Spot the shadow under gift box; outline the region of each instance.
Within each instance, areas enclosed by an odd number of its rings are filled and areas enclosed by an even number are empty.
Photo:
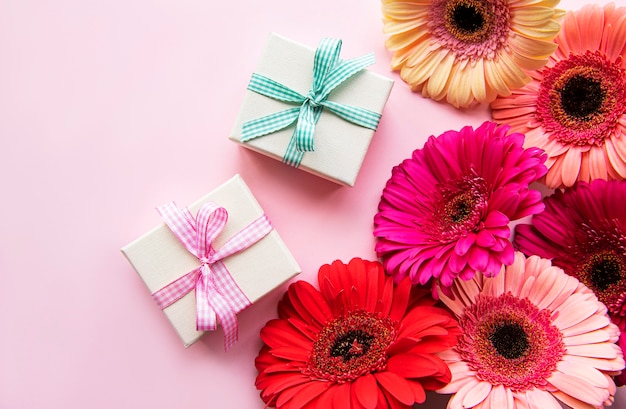
[[[245,294],[252,304],[269,292],[300,273],[300,267],[280,237],[277,230],[273,229],[270,233],[249,247],[222,260],[239,287]],[[124,254],[144,282],[151,294],[200,266],[200,261],[189,252],[166,225],[162,224],[121,249]],[[241,177],[235,176],[190,206],[189,209],[195,217],[199,208],[205,203],[211,201],[216,203],[228,211],[228,221],[223,230],[213,243],[213,247],[217,250],[230,238],[257,218],[263,216],[264,212]],[[193,290],[179,300],[163,310],[186,347],[197,341],[205,332],[196,330],[196,306],[195,291]]]
[[[375,131],[352,123],[324,109],[316,125],[314,135],[315,151],[305,152],[299,168],[313,174],[343,185],[354,186],[358,174]],[[314,61],[316,50],[275,34],[271,34],[255,72],[280,83],[303,95],[307,95],[312,86]],[[293,124],[282,130],[256,138],[246,142],[241,141],[244,122],[260,118],[295,106],[247,90],[239,113],[229,139],[243,146],[278,160],[282,160],[295,128]],[[328,101],[365,108],[381,115],[393,85],[393,80],[367,70],[363,70],[345,81],[330,93]]]

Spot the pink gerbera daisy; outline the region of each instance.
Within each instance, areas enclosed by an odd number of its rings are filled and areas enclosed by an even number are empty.
[[[346,265],[339,261],[321,267],[318,276],[320,290],[301,280],[290,286],[278,308],[279,318],[268,322],[260,332],[264,344],[255,362],[259,373],[255,383],[267,405],[281,409],[376,409],[409,409],[415,403],[423,403],[426,398],[425,390],[434,390],[450,382],[451,373],[441,358],[434,354],[455,346],[459,333],[458,324],[447,310],[434,306],[435,302],[427,291],[414,288],[407,278],[395,286],[391,277],[385,275],[381,264],[355,258]]]
[[[596,180],[590,183],[580,182],[564,191],[557,191],[544,201],[546,207],[543,212],[534,216],[531,225],[527,224],[518,225],[514,242],[517,248],[528,255],[538,255],[552,260],[553,264],[563,269],[566,273],[575,277],[595,292],[600,301],[606,305],[611,316],[617,324],[626,330],[626,322],[620,323],[626,319],[626,206],[626,181],[612,181]]]
[[[454,394],[448,404],[448,409],[489,408],[505,409],[522,408],[562,409],[559,401],[576,409],[598,408],[612,404],[616,388],[611,376],[618,374],[625,367],[622,351],[616,344],[619,334],[618,327],[609,320],[606,308],[587,287],[557,267],[552,266],[549,260],[534,256],[527,258],[521,253],[516,253],[515,262],[496,277],[490,278],[478,274],[470,281],[456,281],[452,288],[454,299],[442,294],[441,300],[457,315],[462,332],[458,345],[439,355],[449,364],[452,374],[452,382],[437,392]]]
[[[545,157],[540,149],[523,149],[523,135],[516,133],[508,134],[509,127],[486,122],[474,130],[468,126],[459,131],[448,131],[437,137],[431,136],[422,149],[415,150],[411,158],[404,161],[392,170],[392,175],[383,191],[378,214],[374,217],[375,226],[374,233],[378,238],[376,249],[388,272],[399,280],[408,275],[414,284],[426,285],[433,278],[432,286],[434,294],[437,282],[445,291],[457,277],[468,280],[478,271],[490,276],[496,275],[503,264],[508,265],[513,262],[514,250],[509,240],[510,234],[509,222],[541,211],[543,207],[540,192],[529,189],[528,185],[543,176],[546,170],[543,164]]]
[[[533,79],[526,87],[515,91],[509,96],[500,97],[491,104],[493,119],[511,125],[513,130],[526,134],[525,146],[534,146],[544,149],[548,156],[546,163],[549,169],[545,181],[546,185],[552,188],[571,186],[577,181],[590,181],[596,179],[622,179],[626,177],[626,64],[626,7],[616,8],[614,3],[602,7],[595,5],[588,5],[576,12],[567,12],[562,30],[555,40],[558,48],[544,69],[530,73]]]

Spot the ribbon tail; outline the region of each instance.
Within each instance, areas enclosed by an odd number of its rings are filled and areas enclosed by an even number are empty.
[[[359,107],[337,103],[332,101],[324,101],[322,105],[335,114],[343,119],[355,124],[369,129],[376,130],[381,118],[381,114]]]
[[[296,141],[296,150],[303,152],[307,152],[314,151],[314,136],[316,125],[322,113],[322,106],[312,107],[307,101],[301,108],[293,136]]]
[[[302,107],[297,107],[267,115],[263,117],[244,122],[242,130],[241,142],[246,142],[261,136],[273,133],[285,128],[297,121]]]
[[[198,278],[196,285],[196,329],[199,331],[214,331],[217,327],[216,313],[214,309],[211,305],[211,298],[215,293],[209,280],[210,271],[207,271],[208,267],[205,265],[201,266],[202,274]]]

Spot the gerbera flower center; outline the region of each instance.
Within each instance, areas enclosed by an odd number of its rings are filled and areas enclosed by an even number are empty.
[[[307,375],[334,382],[344,382],[353,380],[369,372],[374,372],[384,368],[387,360],[387,350],[396,337],[396,324],[390,318],[381,318],[378,314],[362,310],[350,312],[347,316],[337,318],[326,324],[319,334],[317,339],[314,343],[306,369]]]
[[[616,62],[611,62],[598,52],[588,51],[584,54],[571,56],[567,59],[558,62],[554,67],[545,69],[543,73],[544,78],[537,99],[537,116],[547,131],[551,132],[560,143],[583,146],[590,145],[603,145],[605,138],[609,137],[619,122],[619,117],[626,112],[626,71]]]
[[[584,118],[599,112],[602,106],[606,93],[602,86],[601,82],[592,77],[588,77],[579,74],[571,76],[560,91],[560,97],[563,109],[567,115],[579,118]]]
[[[595,256],[591,257],[597,259],[592,261],[590,274],[593,287],[603,291],[612,285],[618,282],[621,278],[621,268],[620,261],[613,255],[609,254],[604,256],[599,257]]]
[[[449,217],[453,223],[460,223],[467,219],[473,211],[475,207],[476,198],[472,195],[468,193],[464,193],[453,198],[451,202],[445,204],[446,213]]]
[[[456,181],[452,181],[439,187],[440,196],[432,198],[434,202],[433,207],[435,216],[434,220],[435,224],[429,227],[433,230],[433,235],[440,237],[445,241],[456,238],[476,229],[479,225],[486,207],[487,199],[487,189],[485,180],[477,175],[471,175]],[[429,228],[426,225],[422,227]]]
[[[474,303],[467,308],[459,323],[464,332],[456,348],[479,379],[495,384],[501,384],[515,391],[523,391],[535,388],[541,388],[547,385],[547,379],[555,369],[565,350],[560,331],[551,322],[550,311],[539,309],[526,298],[522,299],[515,297],[510,292],[497,297],[480,295]]]
[[[488,338],[498,354],[507,359],[516,359],[522,357],[529,348],[528,337],[522,326],[515,322],[505,323],[500,324]]]
[[[508,36],[510,21],[509,9],[506,0],[435,0],[432,4],[429,26],[434,36],[440,44],[449,49],[460,59],[493,59],[500,48],[505,46]]]
[[[360,330],[353,331],[350,331],[337,339],[331,348],[331,357],[342,357],[345,362],[363,355],[367,353],[374,338],[374,337]]]
[[[459,0],[449,2],[446,7],[446,28],[453,36],[462,41],[475,42],[482,40],[488,32],[491,27],[493,20],[493,16],[487,11],[483,2],[468,0]]]
[[[619,240],[615,242],[619,244],[596,243],[592,243],[588,252],[589,256],[583,256],[583,262],[575,269],[574,274],[586,285],[592,289],[600,301],[606,305],[613,314],[620,313],[623,307],[624,300],[622,295],[626,293],[626,255],[623,251]],[[567,272],[571,267],[572,262],[568,260],[559,260],[559,264],[568,263],[564,268]]]

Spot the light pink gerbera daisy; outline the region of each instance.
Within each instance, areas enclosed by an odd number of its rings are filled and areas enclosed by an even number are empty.
[[[435,100],[445,99],[455,107],[466,107],[476,102],[492,102],[497,94],[510,95],[511,90],[527,84],[531,79],[524,71],[543,67],[556,47],[552,41],[559,31],[562,12],[554,8],[559,1],[547,0],[382,0],[384,31],[389,37],[386,42],[387,48],[394,53],[391,63],[392,69],[399,70],[402,79],[410,85],[411,89]]]
[[[529,189],[528,185],[545,175],[545,156],[540,149],[523,149],[523,135],[516,133],[508,134],[509,127],[487,122],[475,129],[468,126],[459,131],[448,131],[437,137],[431,136],[422,149],[415,150],[412,156],[393,169],[391,177],[384,188],[378,211],[374,219],[377,255],[382,258],[387,271],[399,280],[408,275],[414,284],[426,285],[431,282],[434,294],[438,282],[444,292],[458,276],[465,280],[472,278],[475,272],[482,272],[489,276],[496,275],[503,264],[508,265],[513,262],[514,252],[509,240],[510,234],[509,222],[542,211],[543,205],[540,192]]]
[[[549,260],[534,256],[527,258],[521,253],[516,253],[515,262],[496,277],[488,278],[479,273],[470,281],[457,281],[452,288],[454,299],[442,294],[441,300],[457,315],[462,332],[458,345],[439,355],[449,364],[452,374],[452,382],[437,392],[453,395],[448,404],[448,409],[502,409],[525,408],[561,409],[559,401],[576,409],[600,408],[612,404],[616,390],[612,377],[624,369],[624,357],[618,345],[619,328],[609,320],[606,308],[587,287],[557,267],[552,266]]]
[[[509,96],[500,97],[491,104],[493,118],[497,121],[509,124],[513,130],[526,134],[525,146],[534,146],[544,149],[548,155],[547,165],[549,169],[545,181],[547,186],[553,188],[572,186],[576,181],[590,181],[596,179],[626,179],[626,63],[626,7],[617,8],[612,3],[602,7],[595,5],[588,5],[575,12],[567,12],[562,30],[555,40],[558,48],[544,69],[530,74],[533,79],[526,87],[515,91]]]
[[[518,249],[528,255],[536,255],[553,260],[553,264],[561,268],[568,274],[575,277],[592,290],[601,302],[607,306],[610,316],[621,329],[626,329],[626,206],[626,181],[612,181],[596,180],[590,183],[579,182],[571,188],[556,192],[544,200],[546,208],[542,213],[533,216],[531,224],[521,224],[517,226],[514,244]]]

